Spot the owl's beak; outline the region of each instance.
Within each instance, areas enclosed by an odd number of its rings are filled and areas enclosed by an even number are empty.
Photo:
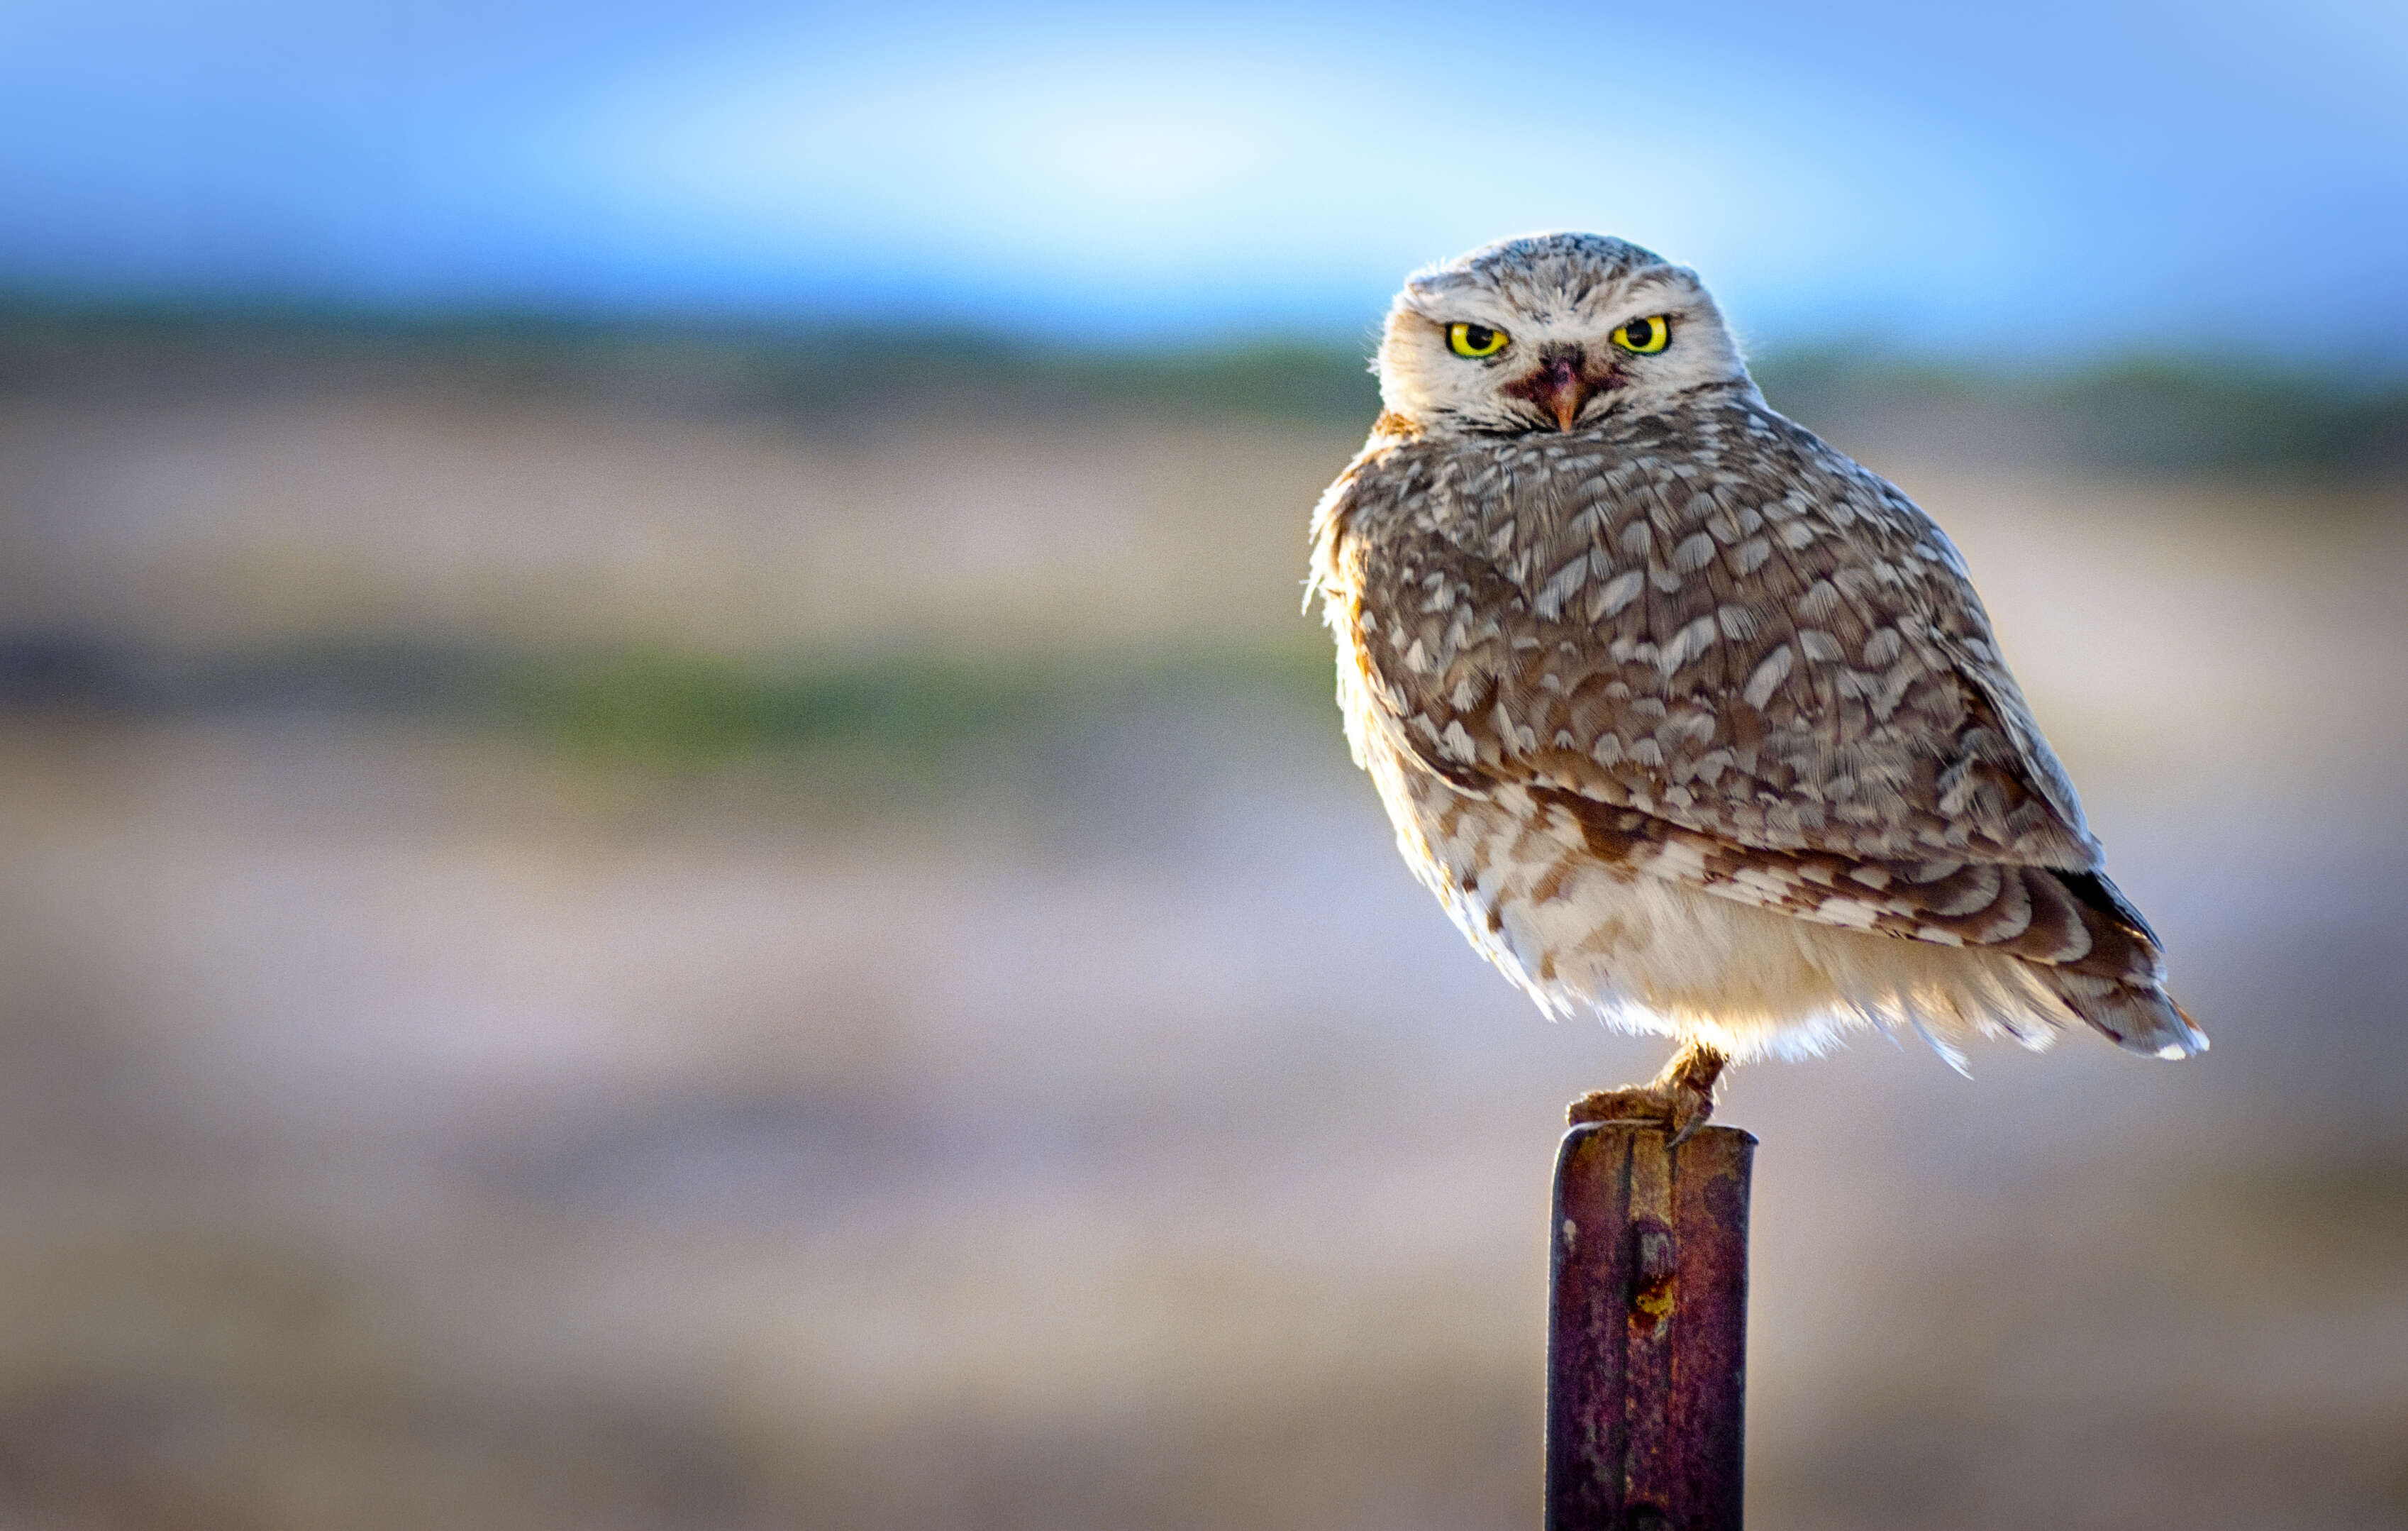
[[[1576,350],[1543,355],[1541,368],[1509,390],[1531,400],[1553,414],[1562,431],[1570,432],[1586,401],[1598,391],[1598,384],[1586,376],[1584,356]]]
[[[1584,405],[1594,391],[1584,378],[1572,371],[1551,372],[1546,404],[1558,422],[1559,430],[1570,432]]]

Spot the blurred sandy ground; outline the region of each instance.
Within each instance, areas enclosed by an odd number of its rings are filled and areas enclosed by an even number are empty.
[[[808,749],[666,770],[562,748],[523,731],[311,710],[23,706],[1,720],[0,1525],[36,1527],[1510,1527],[1537,1519],[1546,1180],[1564,1099],[1654,1069],[1655,1046],[1541,1019],[1470,955],[1403,870],[1317,696],[1239,684],[1071,711],[927,789],[840,793]],[[1892,452],[1878,458],[1956,534],[2129,891],[2158,923],[2214,1053],[2179,1067],[2120,1056],[2088,1036],[2038,1058],[1993,1048],[1964,1081],[1912,1042],[1741,1074],[1722,1115],[1758,1133],[1750,1510],[1767,1527],[2408,1526],[2408,1027],[2402,1027],[2408,523],[2398,490],[2106,483]],[[918,646],[1007,656],[1317,645],[1297,607],[1304,513],[1353,433],[1173,420],[797,430],[560,402],[514,408],[414,394],[173,404],[17,397],[0,407],[0,593],[14,629],[92,633],[156,652],[236,650],[352,634],[577,651],[628,643],[787,658]]]

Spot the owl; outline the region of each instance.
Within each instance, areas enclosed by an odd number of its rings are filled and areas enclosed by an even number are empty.
[[[1354,758],[1374,781],[1406,859],[1475,947],[1553,1018],[1584,1013],[1679,1044],[1653,1084],[1592,1093],[1572,1105],[1572,1119],[1657,1119],[1683,1136],[1706,1119],[1727,1062],[1819,1052],[1853,1027],[1911,1027],[1955,1062],[1969,1037],[2000,1034],[2036,1047],[2080,1022],[2128,1048],[2171,1060],[2209,1045],[2167,992],[2159,940],[2103,871],[2101,847],[2004,660],[1957,549],[1901,491],[1768,407],[1697,275],[1616,238],[1554,233],[1506,240],[1413,275],[1393,303],[1377,359],[1384,412],[1312,515],[1312,586],[1337,641],[1340,701]]]

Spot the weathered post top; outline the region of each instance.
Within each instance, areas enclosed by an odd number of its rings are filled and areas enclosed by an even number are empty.
[[[1708,1125],[1673,1150],[1660,1123],[1607,1121],[1576,1125],[1562,1141],[1555,1185],[1546,1452],[1546,1531],[1739,1531],[1742,1524],[1747,1225],[1754,1136],[1740,1129]]]

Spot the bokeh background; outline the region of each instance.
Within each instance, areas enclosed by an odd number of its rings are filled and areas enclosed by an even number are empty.
[[[9,0],[0,37],[0,1524],[34,1528],[1495,1528],[1536,1520],[1548,1172],[1566,1098],[1654,1071],[1656,1045],[1541,1019],[1470,955],[1403,870],[1338,737],[1325,639],[1299,611],[1304,515],[1377,407],[1362,361],[1385,296],[1412,266],[1530,227],[1605,228],[1700,267],[1749,339],[1770,399],[1901,481],[1965,546],[2021,675],[2215,1050],[2169,1066],[2074,1036],[2048,1056],[1985,1049],[1963,1079],[1913,1040],[1738,1074],[1721,1114],[1758,1133],[1750,1456],[1755,1522],[1796,1528],[2408,1526],[2408,12],[2376,0],[1531,7],[1032,8],[557,0]]]

